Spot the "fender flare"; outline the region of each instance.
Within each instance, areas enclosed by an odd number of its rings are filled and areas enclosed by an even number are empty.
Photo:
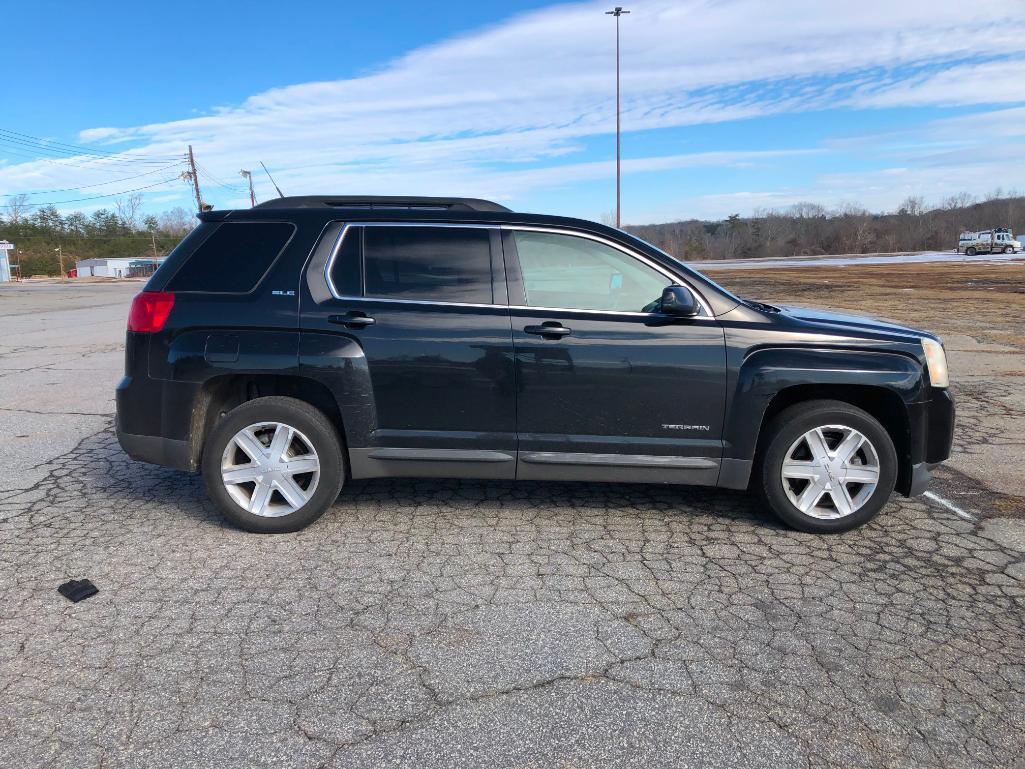
[[[746,488],[763,431],[766,414],[774,399],[792,388],[812,388],[823,391],[819,397],[830,397],[829,388],[863,388],[868,395],[874,389],[884,391],[891,400],[898,399],[910,421],[911,405],[927,398],[926,385],[920,363],[911,356],[898,353],[836,347],[806,348],[784,347],[763,347],[748,352],[735,374],[735,380],[730,387],[723,428],[724,460],[718,485],[727,488]]]

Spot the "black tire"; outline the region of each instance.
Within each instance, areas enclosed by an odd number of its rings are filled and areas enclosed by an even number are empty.
[[[273,396],[253,399],[240,405],[218,420],[210,432],[204,445],[201,466],[208,495],[219,507],[228,520],[245,530],[258,533],[282,533],[298,531],[316,520],[336,501],[345,480],[345,459],[336,429],[323,413],[305,402],[293,398]],[[320,475],[315,490],[308,501],[292,513],[275,517],[266,517],[249,512],[232,498],[221,479],[221,459],[229,442],[240,430],[260,422],[279,422],[295,428],[312,444],[320,464]]]
[[[1004,254],[1010,254],[1014,253],[1014,248],[1011,246],[1005,246],[1003,250]]]
[[[788,526],[801,531],[819,534],[841,533],[861,526],[876,516],[891,497],[896,481],[898,468],[896,451],[891,437],[879,421],[863,410],[845,402],[830,400],[814,400],[793,405],[778,414],[767,427],[760,464],[757,470],[757,490],[770,509]],[[804,513],[788,499],[781,474],[783,462],[789,449],[801,436],[817,427],[843,425],[859,431],[871,442],[878,456],[880,473],[877,486],[860,508],[842,518],[824,519]]]
[[[972,256],[976,255],[977,251],[975,247],[970,247],[966,249],[965,254],[968,255]]]

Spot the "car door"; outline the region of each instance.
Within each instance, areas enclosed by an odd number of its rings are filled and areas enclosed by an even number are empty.
[[[307,273],[311,288],[325,279],[327,292],[312,291],[301,312],[302,333],[300,367],[302,373],[326,383],[341,406],[353,477],[398,476],[443,476],[513,478],[515,470],[515,400],[510,322],[498,229],[487,226],[366,222],[343,227],[321,276],[315,257]]]
[[[675,320],[656,311],[663,287],[681,281],[661,267],[613,241],[582,232],[536,228],[508,228],[503,233],[515,352],[519,449],[517,477],[669,482],[714,484],[718,478],[726,384],[724,333],[706,306],[699,317]]]

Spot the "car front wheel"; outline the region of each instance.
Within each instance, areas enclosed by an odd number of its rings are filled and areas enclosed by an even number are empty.
[[[204,447],[202,469],[208,494],[229,520],[245,530],[262,533],[280,533],[296,531],[312,523],[335,502],[345,478],[344,459],[336,431],[325,415],[305,402],[290,398],[273,396],[259,398],[243,403],[222,417],[212,429]]]
[[[897,456],[892,440],[883,426],[864,410],[840,401],[819,400],[801,403],[783,410],[769,425],[760,470],[760,492],[767,504],[783,522],[798,530],[815,533],[838,533],[861,526],[877,515],[893,493],[897,475]]]

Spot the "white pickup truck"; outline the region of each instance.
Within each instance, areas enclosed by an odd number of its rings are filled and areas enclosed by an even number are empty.
[[[1012,231],[1007,227],[977,232],[964,232],[960,234],[958,243],[957,252],[972,255],[979,253],[1013,253],[1022,251],[1022,243],[1016,239]]]

